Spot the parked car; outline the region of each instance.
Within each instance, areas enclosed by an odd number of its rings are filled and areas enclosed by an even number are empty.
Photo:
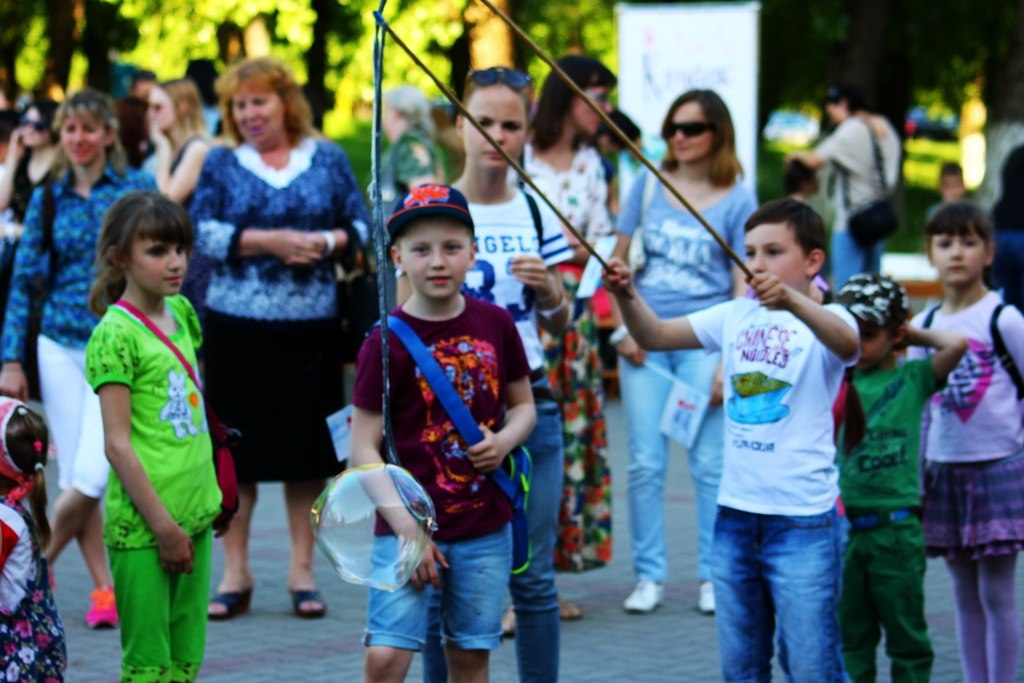
[[[776,110],[771,113],[765,126],[763,132],[764,139],[770,141],[779,141],[793,144],[808,145],[818,138],[820,129],[818,121],[811,117],[798,111],[788,110]]]
[[[909,110],[906,116],[904,126],[905,135],[909,138],[923,138],[944,141],[954,141],[958,139],[959,117],[951,112],[933,114],[924,106],[915,106]]]

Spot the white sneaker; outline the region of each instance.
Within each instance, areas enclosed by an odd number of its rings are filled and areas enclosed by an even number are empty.
[[[623,606],[626,612],[633,613],[649,613],[654,611],[663,601],[663,585],[645,578],[641,578],[634,590],[624,602]]]
[[[698,610],[703,614],[712,616],[715,612],[715,600],[713,584],[709,581],[704,581],[700,583],[698,603]]]

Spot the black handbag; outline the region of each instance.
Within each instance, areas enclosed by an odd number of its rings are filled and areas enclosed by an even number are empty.
[[[848,229],[852,238],[862,247],[868,247],[884,239],[898,230],[899,222],[890,199],[886,198],[875,201],[850,216],[848,220]],[[872,146],[877,176],[882,194],[886,196],[888,187],[886,182],[881,151],[874,134],[869,127],[868,131]],[[848,185],[844,185],[844,194],[847,206],[849,206]]]

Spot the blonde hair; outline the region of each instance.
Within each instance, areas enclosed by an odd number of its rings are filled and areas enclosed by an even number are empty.
[[[243,85],[266,89],[276,93],[284,103],[285,115],[285,127],[291,146],[297,145],[303,138],[314,134],[310,107],[290,69],[281,61],[269,56],[242,60],[232,64],[216,81],[216,89],[220,102],[225,133],[237,143],[241,143],[243,139],[234,117],[231,104],[233,97]]]
[[[46,423],[41,416],[23,404],[12,408],[13,412],[8,421],[4,440],[8,455],[21,472],[30,473],[34,479],[30,496],[32,516],[36,523],[41,545],[46,546],[50,540],[51,530],[46,514],[47,506],[46,484],[44,468],[46,464],[49,450],[49,435]]]
[[[134,191],[124,195],[111,206],[106,213],[98,243],[95,269],[96,273],[90,292],[89,307],[97,316],[102,316],[110,305],[118,300],[123,294],[127,284],[124,269],[116,264],[128,261],[135,240],[141,238],[182,246],[190,252],[194,243],[194,230],[187,212],[182,205],[155,191]]]
[[[120,175],[124,175],[128,167],[127,156],[119,138],[120,124],[113,102],[109,96],[91,88],[85,88],[74,93],[61,104],[54,118],[53,128],[57,133],[59,138],[63,124],[68,117],[86,117],[101,125],[109,132],[114,133],[112,142],[106,148],[106,162]],[[62,145],[58,143],[52,167],[54,178],[60,178],[72,167]]]
[[[679,96],[670,106],[662,123],[662,137],[668,142],[671,136],[668,129],[677,110],[685,104],[692,102],[696,103],[712,128],[713,139],[710,160],[708,166],[708,178],[713,186],[726,187],[733,185],[744,173],[735,148],[735,132],[728,108],[719,95],[711,90],[699,89],[688,91]],[[661,166],[670,172],[676,170],[680,163],[674,156],[671,145],[669,144]]]
[[[175,125],[185,138],[194,135],[207,135],[208,132],[198,89],[194,81],[188,78],[181,78],[160,83],[159,87],[166,92],[173,105],[175,117]]]

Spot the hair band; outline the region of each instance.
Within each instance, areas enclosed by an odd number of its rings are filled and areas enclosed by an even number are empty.
[[[34,470],[38,472],[40,471],[44,471],[45,470],[45,466],[42,462],[37,462],[34,467]]]

